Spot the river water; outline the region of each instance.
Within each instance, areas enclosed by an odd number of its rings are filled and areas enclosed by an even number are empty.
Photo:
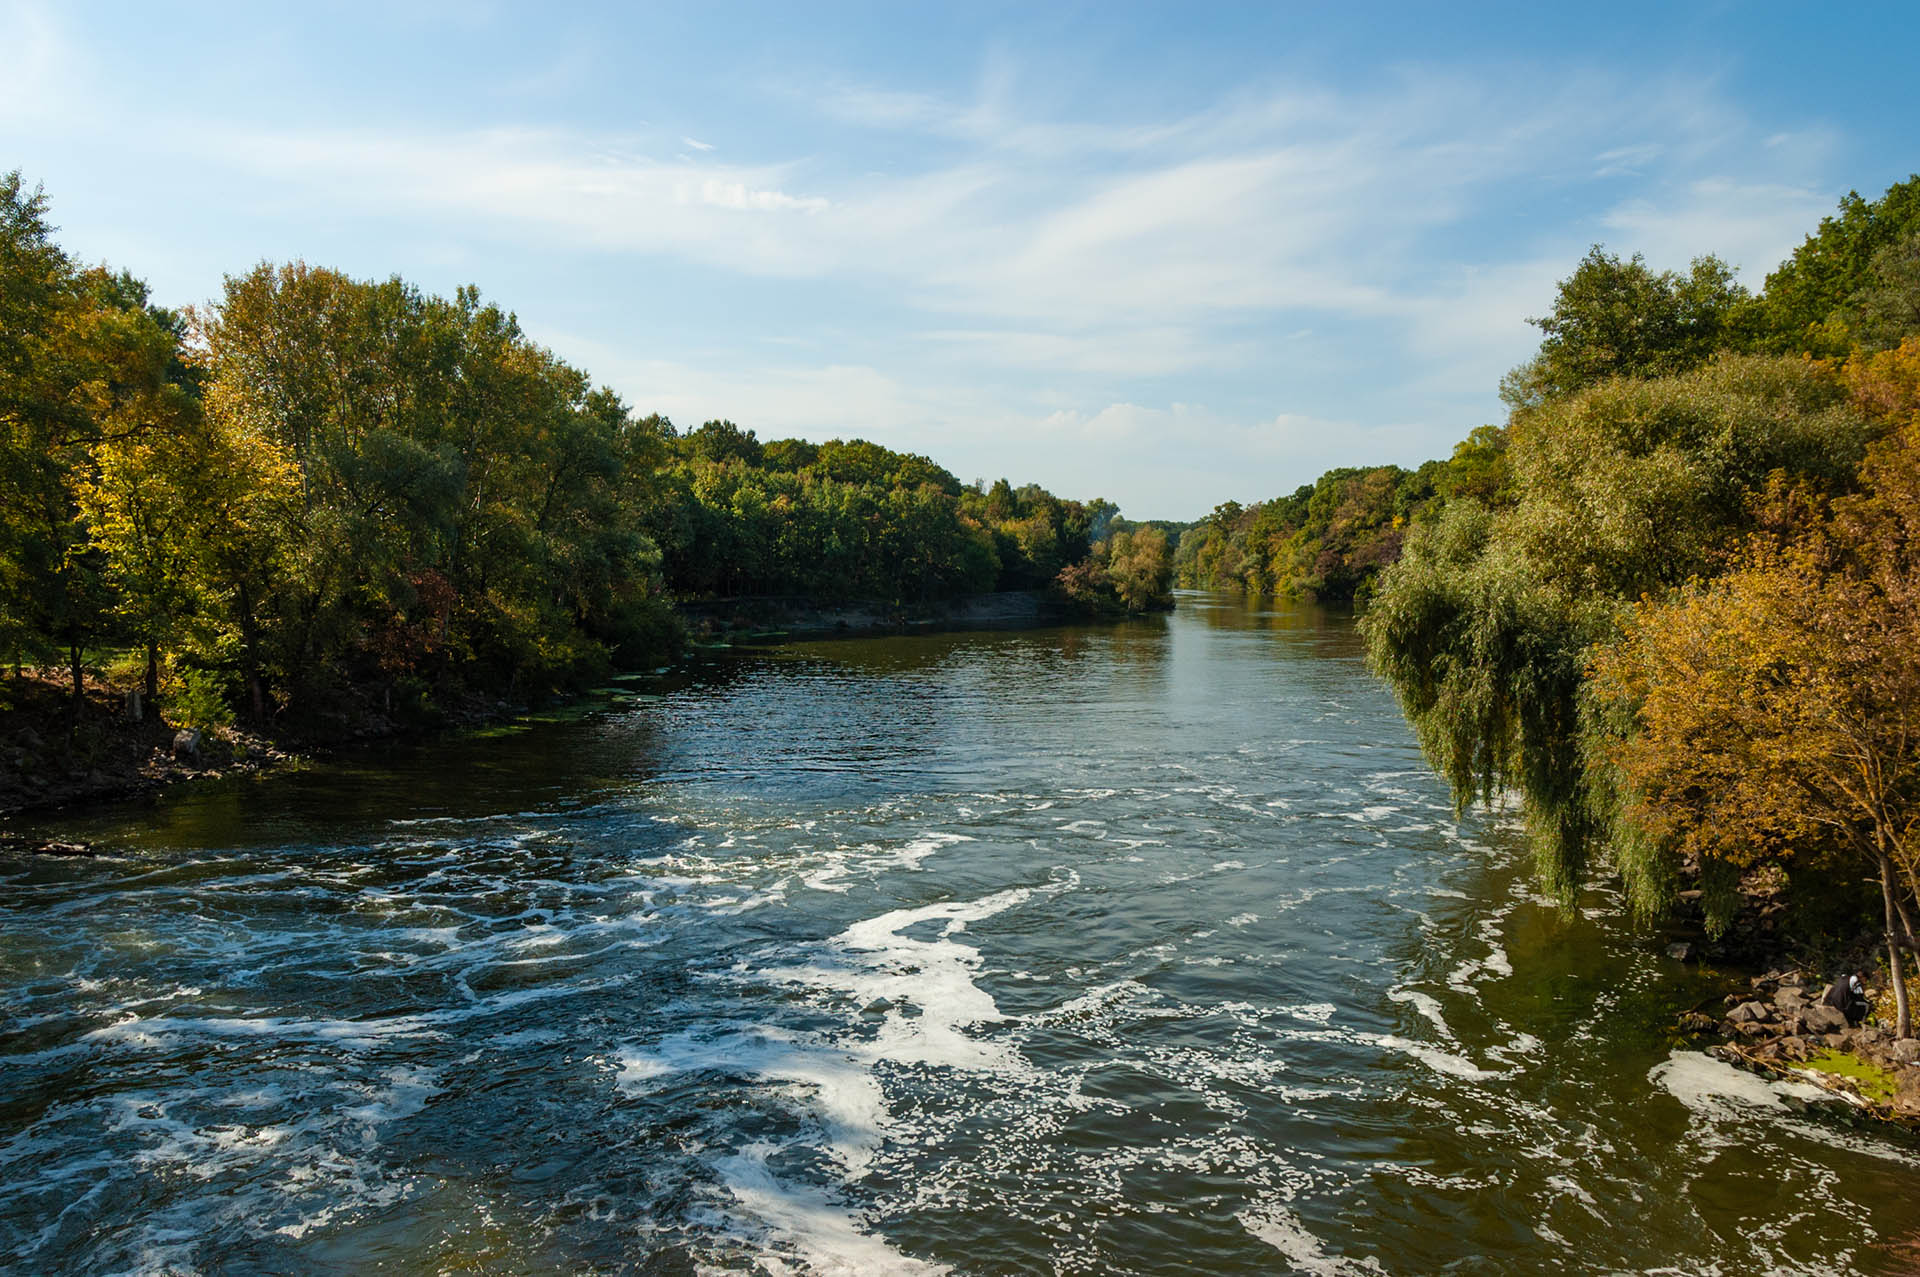
[[[44,827],[101,844],[100,859],[0,862],[0,1255],[18,1272],[1432,1273],[1905,1271],[1920,1257],[1920,1150],[1681,1048],[1670,1026],[1712,987],[1624,925],[1604,893],[1564,915],[1533,894],[1514,831],[1497,816],[1456,821],[1385,689],[1366,673],[1350,617],[1187,594],[1175,616],[1106,627],[804,645],[722,660],[569,718],[185,792]]]

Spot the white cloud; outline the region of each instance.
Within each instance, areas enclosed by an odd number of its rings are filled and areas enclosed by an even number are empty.
[[[1206,104],[1139,118],[1035,110],[1010,62],[995,60],[968,101],[844,81],[824,92],[785,87],[783,102],[822,134],[691,117],[657,127],[275,127],[164,109],[134,111],[88,82],[98,115],[58,118],[76,146],[118,149],[192,182],[190,208],[211,207],[289,239],[290,214],[399,241],[429,241],[486,280],[485,262],[500,253],[672,262],[679,280],[722,279],[752,308],[756,280],[778,280],[789,309],[834,311],[803,347],[773,349],[751,314],[710,324],[682,349],[634,353],[618,330],[547,340],[640,406],[690,424],[722,414],[771,436],[857,434],[934,455],[960,473],[1012,471],[1070,491],[1103,490],[1129,504],[1157,490],[1178,506],[1273,494],[1335,464],[1436,455],[1494,411],[1497,378],[1538,341],[1528,324],[1593,239],[1671,267],[1709,250],[1743,266],[1753,285],[1833,204],[1818,188],[1835,140],[1816,130],[1760,130],[1712,85],[1558,69],[1396,73],[1349,92],[1296,82],[1233,87]],[[21,70],[0,80],[0,122],[78,78],[46,9],[0,7],[0,40]],[[726,158],[698,135],[724,128]]]
[[[1743,282],[1754,289],[1833,208],[1834,199],[1808,186],[1713,177],[1693,181],[1661,197],[1646,197],[1624,202],[1606,213],[1604,224],[1617,235],[1619,251],[1643,251],[1651,265],[1663,269],[1683,269],[1695,257],[1711,253],[1740,268]]]

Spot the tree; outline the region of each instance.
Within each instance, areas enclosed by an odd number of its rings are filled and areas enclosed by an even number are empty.
[[[1912,1035],[1901,953],[1918,950],[1906,903],[1920,904],[1920,664],[1913,659],[1920,646],[1920,420],[1874,446],[1863,468],[1865,492],[1837,501],[1828,517],[1783,494],[1775,497],[1789,535],[1783,543],[1756,539],[1739,571],[1662,603],[1641,602],[1620,638],[1600,651],[1595,663],[1595,695],[1631,709],[1634,728],[1615,737],[1592,765],[1616,771],[1625,815],[1641,834],[1685,854],[1745,867],[1766,861],[1824,856],[1867,867],[1879,881],[1900,1037]]]
[[[1767,278],[1763,294],[1741,307],[1736,322],[1752,348],[1843,357],[1851,346],[1846,326],[1829,326],[1827,321],[1875,281],[1876,259],[1883,249],[1920,231],[1920,173],[1890,187],[1879,199],[1868,201],[1852,190],[1841,200],[1838,213],[1823,219],[1818,229]]]
[[[1568,278],[1560,282],[1552,313],[1529,320],[1546,334],[1537,356],[1502,379],[1501,396],[1513,409],[1533,408],[1551,398],[1562,397],[1610,377],[1657,377],[1689,370],[1706,362],[1724,345],[1730,316],[1747,295],[1729,266],[1712,255],[1696,258],[1685,276],[1669,270],[1655,274],[1637,253],[1625,262],[1596,243]]]
[[[26,193],[17,171],[0,178],[0,498],[0,636],[17,659],[63,654],[72,675],[71,728],[77,728],[84,695],[84,649],[111,628],[116,616],[133,621],[142,638],[152,642],[173,599],[157,518],[147,517],[166,501],[155,484],[138,493],[130,487],[158,456],[177,463],[186,455],[168,437],[191,423],[197,412],[195,385],[180,352],[181,330],[173,315],[148,307],[146,287],[129,275],[76,267],[53,242],[41,192]],[[95,530],[92,517],[107,516],[109,525]],[[143,501],[150,507],[136,516],[132,505]]]
[[[1718,574],[1755,525],[1751,505],[1775,470],[1799,477],[1810,488],[1836,493],[1851,487],[1872,426],[1831,374],[1802,360],[1743,357],[1655,381],[1609,380],[1515,418],[1506,452],[1518,500],[1497,512],[1470,500],[1449,502],[1436,525],[1416,528],[1402,559],[1385,573],[1362,625],[1372,664],[1392,684],[1428,756],[1462,805],[1509,790],[1519,792],[1543,885],[1569,901],[1613,828],[1612,807],[1588,767],[1598,728],[1583,694],[1589,649],[1616,636],[1621,610],[1644,595],[1660,600],[1692,580]],[[1635,908],[1650,914],[1671,895],[1662,860],[1617,855]]]

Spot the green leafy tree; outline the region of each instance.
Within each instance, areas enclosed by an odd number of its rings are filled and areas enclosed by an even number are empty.
[[[1850,191],[1835,214],[1830,216],[1766,280],[1763,294],[1741,308],[1738,325],[1753,348],[1776,352],[1801,352],[1838,357],[1847,354],[1851,341],[1847,324],[1831,325],[1829,320],[1875,286],[1880,253],[1920,232],[1920,177],[1920,173],[1890,187],[1880,198],[1870,201]]]
[[[1583,693],[1590,648],[1615,638],[1623,608],[1644,596],[1660,599],[1694,579],[1717,574],[1754,526],[1751,504],[1777,470],[1821,491],[1845,491],[1875,426],[1852,406],[1835,376],[1799,359],[1729,358],[1687,374],[1650,381],[1610,379],[1515,419],[1507,453],[1518,500],[1509,508],[1493,511],[1472,500],[1450,501],[1434,526],[1417,531],[1400,561],[1386,572],[1362,625],[1372,662],[1394,688],[1429,757],[1463,804],[1513,790],[1521,799],[1544,884],[1565,899],[1578,890],[1591,857],[1615,827],[1609,796],[1593,789],[1588,766],[1599,732]],[[1671,888],[1663,861],[1634,857],[1629,845],[1620,861],[1635,905],[1649,911],[1665,903]]]
[[[1528,409],[1612,377],[1659,377],[1702,365],[1726,344],[1730,319],[1747,295],[1729,266],[1713,256],[1695,258],[1688,273],[1653,272],[1638,253],[1625,261],[1596,244],[1559,288],[1550,314],[1529,320],[1545,333],[1538,355],[1503,378],[1501,396],[1512,408]]]

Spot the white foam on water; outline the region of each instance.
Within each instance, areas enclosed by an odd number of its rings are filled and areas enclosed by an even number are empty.
[[[926,859],[948,847],[973,840],[970,836],[945,832],[927,832],[891,849],[870,843],[826,853],[824,863],[799,870],[798,877],[808,887],[837,894],[846,894],[858,878],[870,878],[892,870],[920,871]]]
[[[771,1027],[755,1027],[704,1034],[688,1031],[661,1042],[649,1053],[622,1053],[615,1085],[632,1094],[665,1077],[685,1072],[712,1071],[749,1074],[770,1083],[798,1088],[796,1098],[815,1113],[826,1136],[826,1149],[853,1179],[865,1173],[880,1142],[888,1111],[878,1081],[859,1054],[832,1048]]]
[[[1251,1235],[1277,1250],[1295,1270],[1318,1277],[1349,1277],[1353,1274],[1380,1274],[1385,1271],[1374,1257],[1368,1256],[1357,1260],[1328,1254],[1323,1244],[1294,1213],[1277,1204],[1263,1203],[1239,1212],[1235,1217]]]
[[[1448,1041],[1457,1041],[1455,1035],[1445,1019],[1442,1009],[1437,999],[1426,993],[1402,987],[1388,989],[1387,996],[1391,1002],[1412,1004]]]
[[[1677,1050],[1650,1070],[1648,1079],[1698,1115],[1717,1118],[1737,1116],[1742,1109],[1762,1109],[1789,1110],[1788,1097],[1805,1101],[1831,1099],[1832,1094],[1810,1083],[1774,1082],[1700,1052]]]
[[[858,1221],[826,1192],[789,1185],[774,1175],[767,1165],[767,1157],[777,1149],[768,1145],[753,1145],[715,1162],[721,1179],[738,1204],[777,1235],[783,1248],[794,1249],[806,1272],[831,1277],[855,1277],[866,1274],[908,1277],[930,1277],[950,1271],[947,1267],[914,1259],[894,1250],[882,1238],[863,1229]],[[760,1267],[779,1276],[793,1271],[778,1255],[759,1255]]]
[[[1506,1073],[1482,1068],[1464,1057],[1394,1035],[1363,1034],[1355,1034],[1356,1040],[1367,1041],[1386,1049],[1404,1054],[1420,1061],[1436,1072],[1465,1080],[1477,1081],[1506,1077]]]
[[[771,1026],[723,1026],[677,1034],[647,1049],[621,1053],[615,1084],[628,1093],[654,1088],[671,1075],[702,1070],[742,1073],[790,1090],[779,1099],[809,1113],[824,1134],[826,1150],[850,1183],[867,1175],[893,1120],[880,1080],[880,1069],[916,1065],[1018,1080],[1036,1074],[1014,1044],[975,1037],[968,1028],[1006,1020],[992,996],[975,981],[983,962],[977,949],[958,940],[968,925],[1019,906],[1039,892],[1063,891],[1078,881],[1070,878],[1043,888],[1013,888],[981,898],[893,910],[852,924],[826,942],[820,961],[749,969],[754,979],[791,985],[843,1008],[856,1025],[874,1025],[870,1037],[854,1031],[829,1036],[791,1032]],[[799,1251],[808,1272],[945,1272],[902,1256],[868,1233],[824,1192],[786,1183],[766,1164],[771,1145],[717,1159],[725,1183],[746,1212]],[[761,1257],[762,1267],[782,1272],[778,1254]],[[937,923],[931,939],[904,934]]]

